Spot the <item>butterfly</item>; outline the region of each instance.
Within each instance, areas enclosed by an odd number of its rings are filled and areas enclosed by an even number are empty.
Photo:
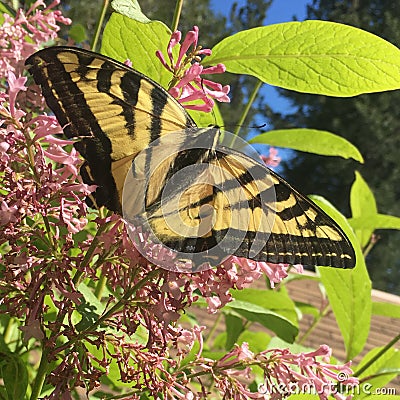
[[[157,83],[134,69],[103,55],[77,48],[59,46],[40,50],[25,60],[30,72],[41,89],[48,105],[54,113],[68,138],[76,138],[75,147],[85,160],[81,172],[84,182],[97,185],[93,200],[97,207],[103,206],[146,228],[159,243],[190,258],[202,254],[214,266],[229,254],[257,261],[350,268],[355,267],[355,254],[352,244],[337,223],[315,204],[296,190],[280,176],[239,148],[231,148],[220,141],[222,134],[218,127],[199,128],[178,101]]]

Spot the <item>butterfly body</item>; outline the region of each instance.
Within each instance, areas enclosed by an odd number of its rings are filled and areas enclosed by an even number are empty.
[[[123,64],[104,56],[84,50],[67,47],[53,47],[36,52],[26,61],[37,83],[41,85],[46,100],[62,126],[67,137],[77,139],[76,148],[86,161],[81,170],[84,181],[99,186],[94,194],[97,207],[103,205],[116,212],[124,214],[124,218],[145,224],[162,244],[189,257],[205,253],[209,259],[220,260],[231,254],[259,261],[352,268],[355,264],[354,251],[350,242],[338,225],[317,206],[293,188],[284,180],[257,160],[238,149],[232,149],[220,143],[220,130],[216,127],[199,129],[180,104],[159,85],[144,75]],[[218,247],[219,253],[213,252]]]

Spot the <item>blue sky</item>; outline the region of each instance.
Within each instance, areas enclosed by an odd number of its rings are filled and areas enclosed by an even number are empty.
[[[300,21],[304,20],[306,16],[306,5],[312,1],[310,0],[274,0],[267,12],[267,17],[264,24],[268,25],[292,21],[294,16]],[[261,90],[263,94],[266,98],[269,105],[275,112],[288,113],[291,111],[290,103],[285,98],[280,97],[275,87],[265,84],[264,84]],[[231,8],[235,0],[211,0],[211,6],[214,11],[226,15],[228,15]],[[288,149],[279,149],[279,154],[277,154],[286,160],[292,156],[292,151]],[[266,149],[265,145],[253,145],[260,153],[266,153]],[[239,6],[246,4],[245,0],[236,0]],[[250,137],[261,132],[254,130],[249,137]],[[279,166],[275,170],[281,173]],[[255,121],[261,124],[266,121]],[[269,130],[268,126],[264,129]]]
[[[265,24],[272,24],[291,21],[293,16],[296,15],[298,20],[302,20],[305,18],[306,10],[306,4],[311,2],[311,0],[274,0],[271,6],[268,10],[267,20],[266,18]],[[247,2],[243,0],[211,0],[211,6],[214,11],[219,12],[225,15],[229,12],[233,3],[236,2],[240,5],[239,6],[243,5]]]

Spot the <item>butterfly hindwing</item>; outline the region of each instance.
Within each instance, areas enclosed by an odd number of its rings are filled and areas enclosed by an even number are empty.
[[[127,180],[124,204],[137,204],[143,199],[143,208],[132,214],[140,215],[142,222],[146,221],[149,231],[162,243],[168,247],[186,254],[186,258],[197,262],[212,259],[220,261],[229,254],[261,261],[310,265],[329,265],[345,268],[354,266],[354,252],[352,246],[339,226],[317,206],[294,189],[284,180],[264,165],[243,153],[217,145],[213,137],[220,134],[215,127],[198,131],[193,138],[186,132],[166,136],[134,160],[135,169],[148,171],[144,191],[139,191],[138,182]],[[202,256],[195,255],[204,252]],[[198,145],[192,146],[197,141]]]

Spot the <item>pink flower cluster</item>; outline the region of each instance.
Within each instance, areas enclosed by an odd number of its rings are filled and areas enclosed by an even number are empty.
[[[339,400],[350,400],[353,396],[339,393],[336,387],[337,383],[349,389],[358,385],[358,379],[351,377],[352,371],[350,367],[350,362],[344,365],[336,365],[330,364],[331,350],[327,345],[323,345],[317,350],[312,352],[295,354],[286,349],[275,349],[267,350],[258,354],[254,354],[250,351],[247,342],[240,346],[236,345],[234,349],[216,362],[214,369],[219,369],[224,372],[217,377],[217,386],[228,392],[232,387],[229,383],[233,376],[241,375],[243,379],[250,379],[251,367],[256,365],[264,371],[264,383],[258,386],[258,393],[251,393],[243,385],[240,391],[241,396],[237,396],[232,392],[229,398],[246,399],[267,399],[280,400],[296,393],[316,393],[321,400],[327,400],[330,395]],[[238,373],[239,366],[245,367]],[[321,362],[316,357],[322,357]]]
[[[216,74],[225,72],[226,68],[223,64],[205,68],[199,63],[201,55],[206,56],[211,54],[211,49],[204,49],[198,45],[198,27],[194,26],[192,31],[188,32],[180,48],[178,58],[174,62],[173,52],[173,48],[178,45],[181,39],[181,31],[175,31],[172,35],[167,48],[169,63],[167,63],[161,51],[157,51],[156,55],[167,69],[174,74],[171,87],[168,92],[180,101],[185,108],[199,111],[210,112],[214,105],[214,99],[223,102],[230,102],[228,95],[230,89],[229,85],[223,86],[220,84],[201,77],[204,74]],[[200,99],[201,104],[195,102]],[[193,49],[187,54],[190,48]]]
[[[263,262],[257,262],[253,260],[232,256],[217,267],[191,275],[193,290],[199,290],[207,302],[209,313],[215,313],[221,308],[232,300],[230,289],[242,289],[251,285],[251,283],[258,279],[264,274],[269,278],[271,288],[274,284],[279,283],[288,276],[289,264],[275,264]],[[293,267],[297,273],[302,273],[303,269],[301,265],[297,265]]]
[[[268,166],[273,168],[278,166],[279,165],[281,161],[281,157],[278,156],[278,151],[276,148],[272,147],[270,147],[269,150],[269,154],[268,156],[262,155],[260,156],[263,162]]]
[[[71,20],[62,16],[61,12],[57,10],[53,10],[60,2],[60,0],[54,0],[47,8],[43,0],[37,0],[29,9],[26,13],[20,8],[14,18],[7,14],[4,14],[4,21],[0,28],[0,79],[6,78],[9,71],[14,72],[15,75],[20,76],[24,68],[24,63],[26,58],[39,48],[41,44],[56,38],[59,27],[57,23],[69,25]],[[39,8],[44,6],[44,10]]]

